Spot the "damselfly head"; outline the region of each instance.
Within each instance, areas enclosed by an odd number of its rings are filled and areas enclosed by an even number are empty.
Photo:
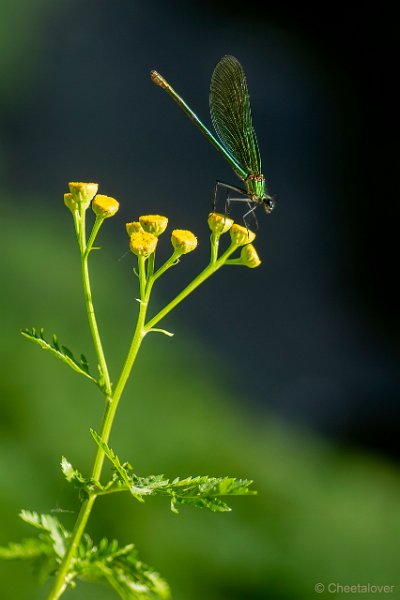
[[[269,214],[274,210],[275,206],[275,201],[271,196],[265,195],[264,196],[262,200],[263,206],[266,213]]]

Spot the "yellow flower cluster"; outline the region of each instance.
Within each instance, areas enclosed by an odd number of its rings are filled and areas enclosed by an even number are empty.
[[[155,251],[159,236],[165,231],[168,223],[168,218],[160,215],[146,215],[139,217],[139,221],[134,221],[126,224],[126,230],[130,238],[130,248],[132,252],[138,256],[148,257]],[[190,231],[175,229],[171,235],[171,243],[177,256],[192,252],[197,246],[197,237]]]
[[[246,227],[239,225],[226,215],[213,212],[209,214],[208,220],[208,224],[214,236],[219,237],[228,231],[230,232],[231,242],[233,246],[242,247],[240,259],[234,259],[235,264],[241,264],[250,268],[254,268],[260,265],[261,261],[254,246],[252,244],[256,236],[255,233],[250,230]]]
[[[229,264],[241,264],[250,268],[254,268],[260,265],[261,261],[252,243],[256,237],[254,232],[243,226],[236,223],[229,216],[213,212],[208,215],[208,225],[212,232],[212,236],[217,248],[219,237],[229,231],[231,239],[231,248],[242,247],[240,258],[228,260]],[[101,220],[114,216],[119,208],[119,203],[115,198],[98,193],[98,183],[69,182],[69,192],[64,194],[64,203],[71,212],[76,217],[81,210],[87,210],[90,205],[97,218]],[[159,236],[167,230],[168,218],[160,215],[142,215],[138,220],[126,224],[126,230],[130,238],[130,250],[138,256],[146,258],[155,252]],[[189,253],[197,248],[198,240],[192,232],[187,230],[175,229],[171,235],[171,243],[176,257]]]
[[[81,209],[87,210],[91,203],[94,214],[101,219],[105,219],[115,215],[119,208],[119,202],[114,198],[100,194],[97,194],[98,188],[98,183],[73,182],[69,182],[69,193],[64,193],[64,202],[67,207],[73,214]]]

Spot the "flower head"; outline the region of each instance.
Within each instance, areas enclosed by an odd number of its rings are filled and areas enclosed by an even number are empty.
[[[97,183],[71,182],[70,181],[69,186],[70,192],[72,195],[75,202],[85,210],[89,207],[91,201],[97,193],[98,187]]]
[[[196,237],[191,231],[185,230],[179,230],[177,229],[172,232],[171,237],[171,242],[173,246],[175,251],[179,254],[186,254],[196,249],[198,242]]]
[[[217,235],[221,235],[227,232],[233,225],[234,221],[226,215],[214,212],[211,212],[208,217],[208,223],[209,227],[213,233]]]
[[[126,229],[128,236],[132,236],[132,234],[138,232],[143,231],[143,229],[140,223],[141,222],[135,221],[126,224]]]
[[[157,237],[162,234],[165,230],[167,226],[168,222],[168,218],[164,216],[156,215],[147,215],[139,217],[140,224],[145,232],[151,233]]]
[[[92,209],[95,214],[102,219],[109,218],[115,215],[119,208],[119,204],[117,200],[111,197],[101,194],[97,194],[94,198],[92,204]]]
[[[64,196],[64,203],[71,213],[73,213],[79,209],[78,205],[74,198],[72,193],[65,193]]]
[[[155,251],[157,245],[158,239],[155,235],[149,233],[142,230],[134,232],[130,237],[130,249],[135,255],[147,258],[149,256]]]
[[[252,244],[248,244],[243,246],[241,251],[240,258],[243,265],[252,268],[258,267],[262,263],[255,248]]]
[[[230,233],[232,243],[238,246],[242,246],[253,242],[256,236],[255,233],[250,230],[246,227],[239,225],[235,223],[231,226]]]

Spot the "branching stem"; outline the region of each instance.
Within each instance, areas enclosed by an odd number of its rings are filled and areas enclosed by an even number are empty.
[[[119,402],[129,377],[142,342],[147,333],[204,281],[219,269],[237,248],[236,244],[232,243],[224,253],[217,259],[218,239],[211,236],[211,257],[209,265],[168,304],[146,323],[146,315],[152,289],[155,282],[166,270],[176,264],[179,256],[176,252],[154,273],[154,263],[151,263],[146,272],[146,259],[138,256],[140,294],[139,313],[136,326],[128,353],[116,386],[112,392],[110,378],[98,328],[93,303],[89,275],[88,258],[102,221],[97,218],[88,242],[86,242],[85,223],[85,213],[81,210],[78,239],[81,252],[82,279],[85,299],[85,304],[94,345],[105,384],[106,402],[100,437],[107,445]],[[69,546],[58,571],[48,600],[58,600],[66,589],[73,569],[75,555],[90,516],[97,494],[93,491],[83,502],[70,538]],[[105,457],[105,451],[98,445],[91,477],[96,481],[100,480]]]

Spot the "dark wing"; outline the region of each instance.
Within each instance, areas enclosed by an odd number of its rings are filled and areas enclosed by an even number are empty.
[[[253,127],[249,97],[245,75],[242,67],[235,57],[227,55],[222,58],[215,68],[211,79],[209,100],[211,117],[215,129],[222,143],[248,173],[261,174],[261,160],[256,135]]]

